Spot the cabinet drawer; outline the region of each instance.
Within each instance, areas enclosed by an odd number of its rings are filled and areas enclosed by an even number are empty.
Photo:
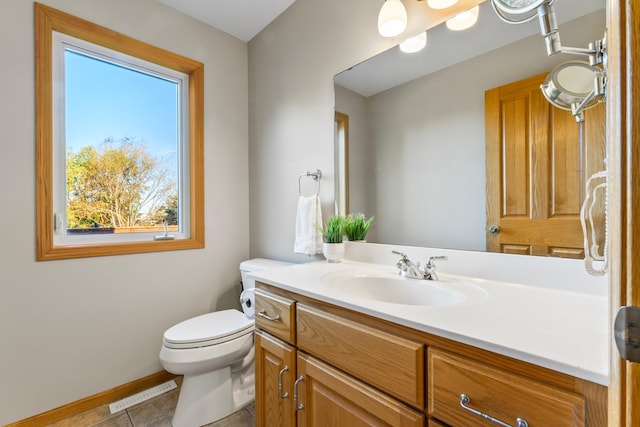
[[[408,340],[312,307],[298,302],[297,311],[297,337],[298,347],[339,368],[408,404],[422,410],[424,406],[424,348],[423,344]]]
[[[255,293],[255,319],[256,327],[266,331],[279,338],[290,343],[295,344],[295,301],[291,299],[260,289],[256,288]]]
[[[428,411],[429,415],[457,427],[487,425],[496,425],[488,421],[484,421],[481,415],[475,414],[461,406],[461,395],[465,395],[471,400],[464,405],[493,417],[509,425],[516,426],[517,417],[525,420],[530,427],[548,426],[561,427],[566,426],[579,427],[584,425],[585,404],[582,396],[539,383],[499,369],[485,366],[472,360],[434,349],[428,349]]]

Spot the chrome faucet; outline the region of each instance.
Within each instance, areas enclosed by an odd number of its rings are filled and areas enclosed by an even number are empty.
[[[423,275],[425,280],[431,280],[435,281],[439,280],[436,272],[436,268],[435,261],[446,261],[448,260],[447,256],[433,256],[429,258],[429,259],[425,267]]]
[[[430,257],[423,271],[420,268],[420,263],[415,264],[409,259],[407,255],[401,252],[393,250],[392,253],[403,256],[395,265],[400,269],[399,274],[404,277],[414,279],[431,280],[435,281],[439,280],[436,271],[435,261],[445,261],[449,258],[445,256],[436,256]]]
[[[404,277],[416,279],[423,279],[423,274],[420,270],[419,265],[414,264],[408,257],[407,255],[401,252],[393,250],[392,253],[403,256],[397,263],[396,266],[400,269],[399,274]]]

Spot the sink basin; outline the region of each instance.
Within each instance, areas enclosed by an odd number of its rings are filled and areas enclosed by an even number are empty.
[[[344,272],[326,275],[321,279],[324,284],[337,292],[345,296],[371,300],[385,303],[416,306],[448,306],[478,302],[486,298],[486,292],[481,288],[469,282],[446,279],[435,281],[408,279],[400,276],[394,272]]]

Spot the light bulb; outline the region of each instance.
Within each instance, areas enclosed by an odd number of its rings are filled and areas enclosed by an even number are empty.
[[[405,8],[401,1],[402,0],[386,0],[379,13],[378,20],[378,28],[379,34],[385,37],[393,37],[402,33],[407,28],[407,13]]]
[[[399,46],[400,50],[405,53],[414,53],[422,50],[426,46],[427,38],[427,32],[422,32],[415,36],[407,39],[402,42]]]
[[[430,8],[435,9],[444,9],[452,6],[456,4],[458,0],[427,0],[427,3]]]
[[[450,30],[457,31],[465,30],[473,26],[477,22],[479,13],[479,5],[460,13],[447,21],[446,25]]]

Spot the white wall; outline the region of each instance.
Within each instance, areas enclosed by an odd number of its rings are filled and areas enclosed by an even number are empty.
[[[164,330],[179,321],[216,308],[236,306],[239,289],[238,263],[249,255],[248,206],[248,124],[247,47],[245,43],[150,0],[120,0],[98,1],[74,0],[44,0],[46,4],[149,43],[203,62],[205,66],[205,180],[206,249],[59,261],[35,262],[35,170],[33,1],[3,0],[0,18],[0,117],[2,155],[0,161],[2,243],[0,251],[0,425],[16,421],[160,371],[158,355]]]

